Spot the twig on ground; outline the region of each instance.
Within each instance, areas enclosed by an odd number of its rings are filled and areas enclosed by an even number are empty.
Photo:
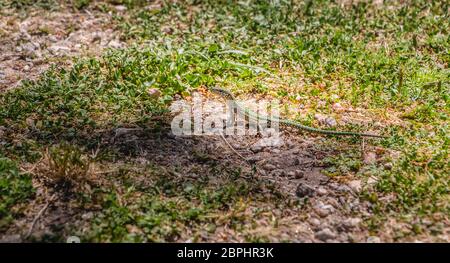
[[[34,164],[33,165],[30,169],[27,170],[22,167],[20,168],[22,172],[30,174],[34,174],[33,175],[35,174],[34,171],[37,167],[43,160],[44,158],[42,157],[41,159]]]
[[[56,193],[51,196],[51,197],[42,209],[41,209],[33,220],[31,225],[27,233],[24,238],[24,239],[28,239],[31,235],[37,222],[40,218],[45,212],[46,210],[49,206],[54,200],[56,196]]]
[[[221,137],[232,151],[241,158],[247,163],[248,163],[248,160],[233,148],[231,144],[228,142],[223,134],[224,133],[220,133],[220,135]]]
[[[361,156],[364,161],[365,149],[365,140],[366,139],[362,138],[361,143]]]

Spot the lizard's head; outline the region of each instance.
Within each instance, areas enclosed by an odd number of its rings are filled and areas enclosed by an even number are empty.
[[[212,87],[214,88],[211,88],[211,92],[212,92],[218,95],[225,97],[229,99],[233,99],[233,95],[228,91],[227,90],[216,87]]]

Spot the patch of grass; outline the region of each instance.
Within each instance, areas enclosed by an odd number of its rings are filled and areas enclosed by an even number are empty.
[[[23,203],[33,196],[34,192],[30,176],[26,174],[20,173],[15,163],[7,158],[0,157],[0,230],[2,230],[10,224],[11,222],[20,212],[15,206]]]
[[[147,3],[147,1],[145,0],[109,0],[105,2],[107,2],[111,4],[118,5],[124,5],[128,7],[128,8],[139,7],[140,7]]]
[[[351,173],[356,173],[360,170],[363,165],[359,153],[351,153],[349,154],[341,154],[337,156],[327,158],[323,161],[326,165],[331,167],[326,168],[323,172],[329,176],[343,176],[348,175]]]
[[[46,167],[45,176],[52,180],[54,184],[65,185],[74,185],[89,181],[90,161],[87,157],[82,154],[81,150],[77,147],[66,143],[50,147],[44,155],[44,159],[46,162]]]
[[[0,6],[10,7],[20,9],[32,7],[38,7],[47,9],[51,9],[58,5],[56,4],[55,0],[4,0],[6,1],[0,3]]]
[[[91,131],[95,128],[103,127],[121,122],[136,123],[143,123],[154,116],[160,115],[176,93],[183,95],[194,88],[204,85],[210,86],[216,83],[228,75],[228,79],[241,78],[239,68],[232,65],[227,61],[201,50],[194,52],[184,52],[180,50],[141,50],[133,49],[111,51],[100,59],[91,59],[78,62],[69,70],[54,68],[48,71],[37,81],[24,83],[21,88],[0,95],[0,103],[5,106],[0,109],[0,125],[12,125],[18,129],[33,129],[39,138],[45,139],[59,137],[70,140],[82,133]],[[155,99],[148,92],[150,88],[160,90],[161,96]],[[245,71],[246,77],[253,74]]]
[[[448,127],[436,127],[432,132],[422,128],[416,131],[409,131],[409,135],[403,134],[412,139],[398,143],[405,148],[399,158],[394,161],[395,164],[392,169],[385,170],[376,175],[381,179],[377,185],[377,190],[381,192],[391,192],[395,194],[395,200],[390,204],[386,204],[386,208],[404,212],[416,211],[420,214],[428,215],[438,212],[448,213],[450,210],[449,201],[449,176],[450,166],[448,161],[450,140]]]
[[[73,4],[76,9],[82,9],[88,7],[91,2],[91,0],[77,0],[73,1]]]
[[[165,173],[159,173],[154,167],[146,173],[145,180],[156,181],[147,188],[138,187],[143,183],[132,183],[135,176],[143,176],[136,172],[121,174],[122,178],[128,178],[127,183],[123,184],[124,188],[112,193],[106,191],[101,202],[102,209],[94,220],[92,226],[83,236],[92,241],[99,241],[122,242],[126,241],[139,242],[170,242],[190,239],[194,241],[200,241],[207,235],[213,235],[218,227],[228,226],[233,229],[244,231],[243,227],[253,220],[259,214],[252,212],[245,212],[247,205],[270,201],[278,197],[268,194],[264,195],[260,194],[266,186],[260,181],[250,181],[239,179],[240,174],[232,171],[222,170],[220,174],[215,175],[215,183],[199,180],[184,179]],[[286,202],[278,198],[280,206],[290,206]],[[226,173],[231,177],[227,179]]]

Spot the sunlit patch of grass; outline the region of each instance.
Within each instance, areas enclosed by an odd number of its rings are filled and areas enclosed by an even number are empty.
[[[229,79],[248,78],[254,75],[251,71],[242,72],[227,61],[203,50],[191,53],[173,50],[140,50],[135,49],[112,51],[99,59],[91,59],[78,62],[70,70],[54,68],[48,71],[37,81],[24,83],[22,87],[1,95],[0,100],[5,107],[0,108],[0,124],[12,126],[22,130],[31,129],[37,133],[39,138],[48,139],[59,137],[69,140],[76,138],[78,134],[87,133],[95,128],[120,122],[137,123],[142,123],[164,111],[175,94],[184,94],[194,88],[202,86],[211,86],[225,78]],[[154,98],[148,93],[149,89],[161,90],[159,98]]]

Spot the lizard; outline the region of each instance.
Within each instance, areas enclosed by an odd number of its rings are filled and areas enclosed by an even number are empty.
[[[210,89],[214,93],[219,95],[232,102],[234,107],[239,111],[250,119],[257,120],[265,120],[273,122],[277,122],[282,125],[288,126],[309,132],[327,135],[346,136],[368,137],[379,138],[386,138],[386,136],[376,135],[377,134],[362,133],[346,131],[340,131],[328,130],[320,129],[304,125],[298,122],[290,120],[264,116],[260,116],[256,113],[248,109],[243,107],[236,101],[234,95],[229,91],[218,87],[214,87]]]

